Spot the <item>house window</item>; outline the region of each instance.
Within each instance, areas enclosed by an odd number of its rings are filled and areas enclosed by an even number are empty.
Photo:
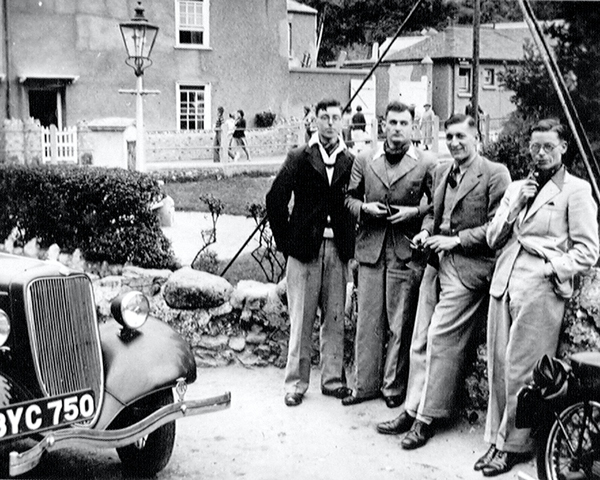
[[[210,113],[210,90],[209,85],[178,85],[178,122],[180,130],[200,130],[209,128],[210,124],[209,111]]]
[[[472,71],[470,67],[459,67],[458,76],[458,93],[460,94],[471,93],[471,71]]]
[[[494,68],[485,68],[483,71],[483,87],[494,87],[497,85],[496,80],[496,73]]]
[[[176,8],[176,37],[178,46],[195,47],[209,47],[209,0],[175,0]]]

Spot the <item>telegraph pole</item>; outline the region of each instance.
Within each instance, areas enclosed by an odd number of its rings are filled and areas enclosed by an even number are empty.
[[[473,57],[472,80],[472,93],[471,102],[473,110],[473,116],[475,120],[478,132],[481,134],[479,131],[479,82],[480,32],[480,0],[474,0],[473,29]]]

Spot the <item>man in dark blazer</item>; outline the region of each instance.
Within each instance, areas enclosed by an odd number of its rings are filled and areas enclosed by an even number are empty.
[[[573,295],[573,276],[587,270],[597,262],[599,249],[597,207],[588,182],[570,174],[562,164],[562,157],[567,148],[566,128],[556,120],[549,119],[538,122],[532,129],[530,151],[534,166],[532,173],[528,178],[514,182],[509,186],[486,235],[489,246],[501,250],[491,284],[487,337],[489,398],[485,437],[491,448],[473,466],[487,476],[496,476],[509,471],[515,464],[529,459],[534,446],[527,429],[516,429],[517,393],[526,383],[537,361],[544,355],[552,357],[556,355],[566,300]]]
[[[289,406],[300,405],[308,388],[311,363],[311,334],[319,306],[321,310],[320,347],[321,359],[321,389],[323,394],[340,398],[348,396],[352,391],[347,388],[343,365],[344,314],[346,292],[347,262],[353,256],[355,222],[344,204],[345,194],[349,182],[353,159],[341,137],[342,115],[340,103],[335,100],[323,100],[316,105],[317,131],[306,144],[289,152],[266,197],[267,214],[277,247],[287,258],[286,280],[290,323],[290,335],[285,377],[285,403]],[[289,205],[292,194],[294,199],[291,215]]]
[[[408,391],[403,412],[395,419],[378,425],[378,432],[386,434],[396,434],[408,431],[401,444],[406,450],[422,447],[434,433],[433,419],[447,417],[452,413],[459,387],[466,348],[480,312],[484,318],[487,305],[489,284],[496,256],[486,243],[486,230],[511,179],[506,167],[479,156],[477,152],[477,131],[473,117],[457,114],[445,121],[446,143],[454,161],[438,165],[434,174],[434,190],[433,211],[423,220],[423,229],[412,241],[431,250],[430,261],[438,266],[428,265],[422,281],[411,347]]]
[[[352,405],[383,395],[388,408],[400,407],[405,397],[408,377],[409,353],[420,282],[425,265],[425,256],[411,248],[411,239],[420,231],[423,218],[431,208],[432,190],[432,173],[437,160],[433,154],[419,150],[411,144],[411,134],[415,113],[405,104],[395,101],[388,105],[385,116],[385,142],[380,148],[360,154],[354,163],[346,200],[346,204],[359,223],[355,259],[359,262],[358,281],[358,313],[355,346],[355,378],[353,395],[342,400],[343,405]],[[424,196],[428,200],[422,204]]]

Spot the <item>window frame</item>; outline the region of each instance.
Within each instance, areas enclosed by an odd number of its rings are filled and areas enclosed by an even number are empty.
[[[470,96],[472,93],[473,77],[472,79],[473,74],[473,70],[471,66],[463,65],[459,65],[457,72],[457,94],[460,96]],[[461,84],[461,79],[463,79],[466,78],[468,84],[466,90]],[[469,71],[467,75],[461,75],[461,70]]]
[[[484,67],[483,70],[482,88],[487,89],[496,89],[498,86],[496,69],[493,67]],[[491,82],[487,82],[487,72],[491,72]]]
[[[178,82],[176,86],[176,101],[177,131],[209,130],[212,128],[211,109],[212,104],[211,97],[211,83],[193,82]],[[185,91],[190,91],[199,90],[204,89],[204,110],[202,119],[203,127],[194,129],[186,128],[182,128],[182,112],[181,93]],[[196,115],[196,122],[198,122],[198,118]]]
[[[175,47],[178,48],[187,49],[206,50],[211,49],[210,44],[210,0],[174,0],[175,24]],[[185,30],[188,31],[202,31],[203,35],[203,39],[202,43],[180,43],[180,32],[182,29],[180,22],[180,5],[184,2],[189,2],[202,3],[202,13],[203,25],[194,30]]]

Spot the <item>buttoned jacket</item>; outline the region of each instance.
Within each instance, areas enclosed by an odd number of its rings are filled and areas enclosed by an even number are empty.
[[[277,247],[285,256],[289,255],[303,262],[308,262],[317,258],[323,238],[324,231],[327,226],[333,230],[335,244],[342,261],[347,261],[352,257],[354,249],[355,229],[354,219],[344,205],[345,196],[354,159],[353,155],[346,149],[337,155],[330,186],[325,166],[318,145],[312,142],[294,149],[289,152],[266,197],[267,214]],[[289,204],[293,194],[293,207],[290,215]]]
[[[597,207],[591,193],[591,187],[587,182],[570,174],[563,168],[558,172],[542,187],[529,208],[523,208],[513,221],[509,221],[509,212],[517,199],[523,180],[513,182],[507,190],[487,232],[487,241],[491,248],[504,248],[498,259],[491,286],[490,293],[496,297],[502,296],[506,290],[514,264],[522,248],[551,263],[555,274],[552,278],[556,293],[566,299],[573,295],[573,276],[588,269],[597,262],[599,248],[597,215]]]
[[[448,178],[453,162],[446,162],[438,166],[434,172],[434,185],[433,210],[423,219],[423,229],[428,231],[431,235],[444,234],[460,237],[460,245],[451,251],[459,278],[465,287],[472,289],[487,288],[490,282],[495,260],[495,252],[488,245],[486,239],[487,229],[497,210],[504,193],[510,182],[510,174],[505,166],[477,155],[462,177],[450,213],[450,231],[441,233],[440,228],[443,218],[445,197]]]
[[[392,235],[392,243],[396,256],[402,260],[410,260],[412,253],[409,240],[420,231],[423,217],[431,209],[432,191],[432,173],[437,161],[435,155],[429,152],[424,152],[411,146],[400,162],[394,166],[388,163],[382,146],[375,151],[361,153],[355,160],[346,198],[346,204],[358,222],[358,229],[355,252],[355,259],[362,263],[375,264],[380,256],[385,243],[386,234]],[[361,208],[364,202],[380,202],[392,205],[417,207],[418,215],[407,221],[392,225],[385,217],[378,218],[362,213]]]

